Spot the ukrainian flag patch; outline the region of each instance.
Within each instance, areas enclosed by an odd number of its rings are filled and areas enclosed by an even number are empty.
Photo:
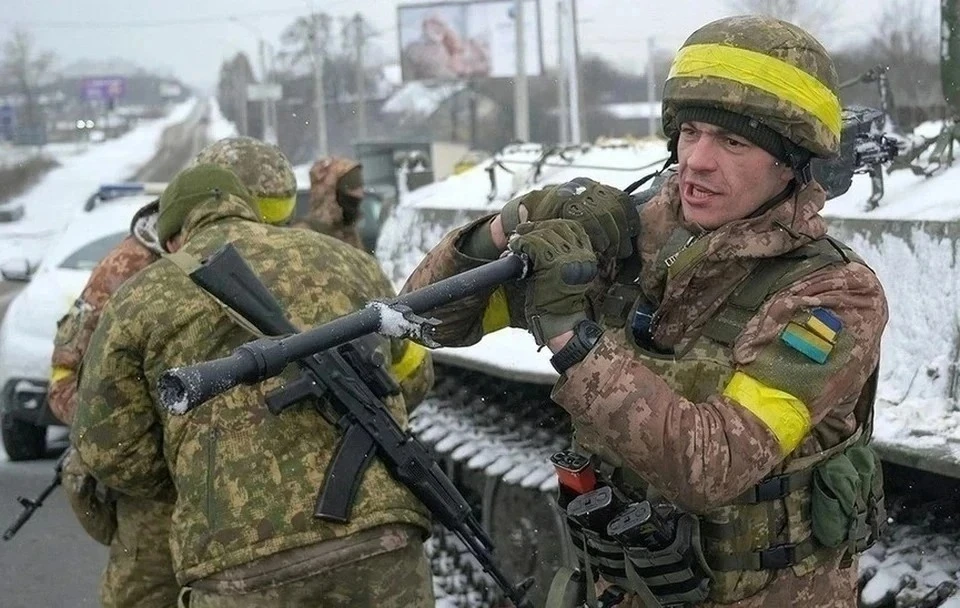
[[[822,364],[826,362],[832,350],[836,343],[837,337],[842,329],[842,324],[839,318],[831,312],[822,308],[815,308],[797,321],[791,321],[780,334],[781,341],[790,347],[816,362]]]
[[[806,327],[818,335],[832,344],[836,344],[836,339],[842,328],[842,323],[838,317],[828,310],[821,308],[816,308],[811,311],[805,323]]]

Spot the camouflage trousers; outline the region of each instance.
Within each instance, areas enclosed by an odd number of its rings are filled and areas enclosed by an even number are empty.
[[[110,544],[109,560],[101,581],[100,592],[101,605],[105,608],[171,608],[176,606],[179,588],[174,575],[169,544],[169,537],[173,505],[151,500],[122,495],[117,497],[116,505],[117,527]]]
[[[200,589],[185,588],[180,601],[180,608],[349,608],[366,607],[393,608],[433,608],[435,604],[432,585],[432,573],[421,543],[412,542],[402,548],[350,563],[310,577],[261,590],[237,595],[224,595]]]

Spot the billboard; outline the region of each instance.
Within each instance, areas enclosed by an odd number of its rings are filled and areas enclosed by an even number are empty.
[[[516,76],[516,41],[513,0],[475,0],[470,2],[441,2],[428,4],[402,5],[398,7],[398,26],[402,75],[404,81],[422,80],[512,77]],[[542,71],[541,32],[539,0],[524,0],[525,65],[528,75],[540,75]]]
[[[126,80],[121,77],[102,77],[98,78],[87,78],[82,81],[82,98],[86,101],[97,101],[102,102],[115,101],[122,97],[125,91]]]

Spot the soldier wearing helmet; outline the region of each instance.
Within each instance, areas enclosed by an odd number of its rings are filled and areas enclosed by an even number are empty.
[[[360,205],[363,199],[363,178],[361,165],[355,160],[339,157],[328,157],[315,162],[309,171],[310,185],[310,208],[305,217],[293,225],[332,236],[359,249],[364,249],[357,225],[360,218]]]
[[[880,463],[869,444],[881,334],[889,315],[884,293],[875,275],[851,249],[828,236],[821,212],[826,193],[810,176],[809,159],[837,154],[841,120],[835,67],[821,44],[795,25],[768,17],[744,16],[716,20],[693,33],[677,53],[663,91],[663,121],[676,170],[641,208],[619,190],[582,178],[510,200],[499,213],[452,232],[426,257],[404,288],[409,290],[483,264],[508,249],[531,256],[531,277],[432,312],[443,321],[434,337],[445,346],[469,345],[502,326],[524,327],[553,352],[552,362],[560,375],[551,398],[570,413],[575,431],[575,451],[557,458],[561,505],[565,505],[579,571],[561,570],[552,587],[547,606],[602,605],[632,606],[695,605],[846,607],[856,605],[857,556],[875,540],[885,522]]]
[[[295,209],[297,184],[293,170],[288,160],[278,146],[251,137],[241,136],[218,140],[204,148],[195,159],[194,164],[214,164],[234,172],[254,197],[261,216],[267,224],[281,225],[286,224],[290,219]]]
[[[86,465],[73,453],[64,465],[64,484],[68,500],[78,520],[91,537],[110,548],[110,556],[100,585],[100,601],[106,607],[165,608],[176,604],[180,588],[175,578],[168,542],[173,505],[171,495],[158,498],[135,497],[108,490],[87,473]],[[52,373],[48,398],[51,411],[65,424],[72,424],[77,404],[78,372],[103,309],[111,297],[128,279],[156,261],[164,251],[157,234],[159,200],[138,211],[131,224],[131,234],[98,263],[78,300],[59,322],[52,359]],[[295,209],[296,181],[292,168],[279,147],[248,137],[232,137],[213,142],[201,151],[193,164],[214,164],[232,171],[253,196],[260,215],[268,224],[286,224]],[[417,361],[403,384],[404,396],[412,402],[419,400],[433,382],[432,365],[421,349],[399,341],[392,348],[397,361]],[[135,549],[150,546],[150,551]]]

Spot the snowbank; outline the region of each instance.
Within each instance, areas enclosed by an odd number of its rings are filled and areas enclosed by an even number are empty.
[[[39,260],[51,239],[61,232],[74,214],[81,210],[85,201],[102,183],[126,180],[154,155],[163,132],[167,127],[183,121],[190,113],[197,102],[193,99],[174,106],[166,117],[144,122],[119,138],[91,145],[82,154],[60,158],[61,166],[49,172],[32,189],[9,202],[14,206],[22,204],[26,215],[18,222],[0,225],[0,264],[12,260],[22,259]]]
[[[382,111],[388,114],[397,114],[412,117],[428,117],[437,111],[441,104],[448,99],[466,88],[466,84],[462,82],[444,83],[410,82],[404,85],[385,102]]]

